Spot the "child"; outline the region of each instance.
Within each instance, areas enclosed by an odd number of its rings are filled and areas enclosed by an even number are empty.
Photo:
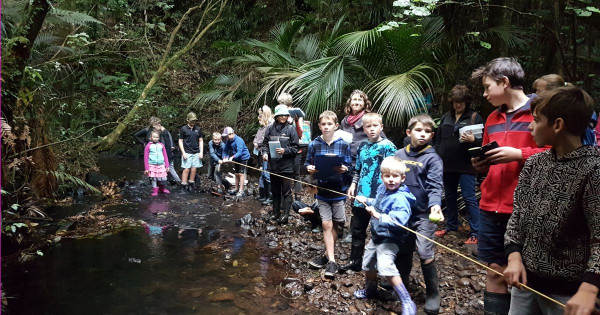
[[[531,98],[523,93],[524,72],[520,64],[514,58],[496,58],[483,67],[475,70],[472,75],[473,79],[480,80],[484,87],[483,96],[494,106],[499,108],[488,116],[483,135],[483,145],[495,141],[501,147],[486,152],[486,160],[472,159],[473,166],[480,173],[487,172],[487,176],[481,185],[480,214],[478,241],[478,259],[502,273],[507,264],[507,257],[504,250],[504,237],[507,222],[513,210],[513,193],[523,164],[531,155],[546,150],[537,146],[528,130],[528,126],[533,120],[530,109]],[[503,277],[488,271],[486,281],[486,290],[484,294],[484,311],[507,315],[510,304],[510,296],[507,285]]]
[[[383,277],[387,277],[402,304],[402,314],[416,314],[417,309],[400,277],[394,262],[400,248],[407,237],[407,232],[398,225],[407,225],[411,214],[411,204],[415,202],[415,197],[403,183],[405,176],[406,166],[400,159],[393,157],[386,157],[380,164],[382,182],[377,189],[376,198],[370,198],[360,195],[356,197],[356,201],[369,205],[364,209],[371,217],[371,233],[372,237],[365,250],[362,268],[365,272],[366,283],[365,288],[354,292],[354,296],[360,299],[377,297],[377,274]]]
[[[182,168],[183,168],[181,184],[183,188],[191,189],[193,186],[196,173],[196,168],[202,167],[203,149],[203,136],[200,127],[196,126],[197,121],[197,117],[195,113],[191,112],[187,114],[187,124],[181,128],[179,136],[179,147],[182,154]]]
[[[300,174],[300,170],[302,162],[302,154],[305,150],[306,144],[302,144],[296,155],[295,162],[294,179],[299,179]],[[293,96],[285,91],[278,96],[277,103],[286,105],[289,109],[293,108]],[[295,117],[293,120],[290,116],[287,121],[293,125],[298,135],[299,139],[302,137],[302,128],[304,121],[303,117]],[[294,199],[299,200],[300,198],[300,194],[302,190],[302,186],[299,181],[295,181],[292,183],[293,187]]]
[[[160,138],[159,132],[156,130],[152,130],[150,138],[151,141],[145,147],[144,154],[145,174],[151,178],[153,189],[151,195],[153,196],[157,196],[159,192],[167,194],[171,193],[165,188],[165,182],[167,179],[167,173],[169,169],[169,162],[166,150],[163,144],[159,142]]]
[[[138,131],[134,134],[134,138],[136,139],[138,143],[145,145],[150,141],[151,130],[155,130],[159,131],[160,137],[160,141],[165,147],[170,164],[169,167],[169,173],[175,182],[179,183],[181,180],[178,175],[174,167],[173,153],[174,145],[172,137],[170,133],[167,129],[163,127],[161,123],[161,119],[154,116],[149,118],[149,126]]]
[[[225,144],[222,140],[221,133],[215,131],[212,135],[212,140],[208,142],[210,158],[209,165],[209,177],[213,177],[218,186],[217,194],[223,194],[225,188],[224,183],[228,183],[227,181],[223,181],[221,166],[223,162],[223,158],[225,149]]]
[[[318,200],[315,200],[313,204],[309,205],[301,201],[297,200],[292,203],[292,209],[299,214],[304,217],[305,221],[311,221],[311,228],[313,233],[318,233],[322,232],[322,223],[319,210],[318,204]],[[302,184],[305,192],[312,197],[316,195],[318,190],[317,188],[318,182],[311,176],[306,176]]]
[[[269,168],[271,175],[271,189],[273,201],[273,209],[269,218],[276,221],[281,224],[287,224],[290,209],[292,202],[291,180],[286,179],[292,177],[294,173],[294,168],[295,158],[299,148],[299,144],[298,135],[292,125],[288,123],[289,114],[287,106],[279,104],[275,109],[275,122],[267,128],[263,142],[262,151],[263,161],[269,161]],[[282,146],[275,149],[275,153],[282,156],[271,156],[269,144],[270,141],[278,141]]]
[[[364,196],[368,198],[375,198],[377,189],[381,183],[380,168],[382,160],[389,156],[393,156],[398,148],[389,140],[381,137],[383,127],[381,114],[373,113],[366,113],[362,118],[362,123],[367,139],[363,141],[358,148],[352,183],[348,191],[348,196]],[[340,269],[345,271],[349,270],[360,271],[362,266],[362,260],[367,233],[367,229],[370,219],[370,215],[365,210],[364,205],[354,200],[352,211],[352,217],[350,222],[350,226],[352,234],[352,243],[350,260],[347,264],[340,267]]]
[[[226,127],[222,134],[227,136],[227,141],[225,147],[225,157],[224,162],[230,162],[234,161],[235,183],[234,189],[238,190],[236,197],[244,197],[244,191],[246,172],[246,166],[250,157],[249,151],[243,139],[235,134],[234,130],[230,127]]]
[[[347,174],[351,167],[350,144],[339,137],[334,137],[334,133],[338,126],[338,122],[336,114],[331,111],[325,111],[319,115],[318,125],[323,135],[316,138],[309,144],[307,156],[305,164],[307,171],[311,175],[323,170],[316,169],[315,164],[315,160],[317,156],[331,155],[343,158],[342,165],[334,167],[336,174],[318,180],[319,189],[315,198],[318,200],[323,230],[323,236],[325,247],[325,256],[318,257],[308,263],[317,268],[323,268],[326,264],[325,271],[325,277],[333,278],[338,270],[338,266],[335,261],[334,252],[335,243],[338,235],[340,235],[345,222],[345,196],[350,180],[349,174]],[[336,191],[342,194],[337,194],[332,191]]]
[[[265,133],[269,125],[273,123],[273,115],[271,109],[266,105],[258,110],[258,121],[260,126],[253,142],[254,146],[255,154],[259,156],[262,149],[263,140]],[[268,172],[268,161],[262,161],[262,170],[261,175],[259,179],[259,196],[258,200],[264,205],[268,205],[272,203],[272,199],[270,191],[270,176]]]
[[[427,218],[431,215],[443,217],[441,210],[441,200],[443,188],[443,162],[429,143],[434,134],[433,130],[435,125],[430,115],[422,114],[410,119],[406,133],[410,140],[410,144],[396,152],[395,156],[403,161],[407,167],[406,179],[405,183],[416,198],[416,202],[411,208],[412,214],[408,225],[413,229],[433,240],[436,225]],[[433,243],[417,235],[416,245],[426,286],[426,301],[424,309],[426,314],[438,314],[440,305],[439,282],[434,258],[435,252]],[[412,265],[412,255],[402,255],[399,264],[399,268],[406,282]],[[407,248],[414,246],[415,241],[407,243]]]
[[[552,146],[551,150],[533,155],[526,162],[520,174],[514,197],[514,208],[506,229],[504,244],[508,257],[508,265],[504,271],[506,282],[516,287],[521,282],[567,305],[565,309],[525,289],[513,287],[510,305],[510,314],[592,314],[600,285],[600,181],[600,156],[593,147],[583,145],[580,136],[584,131],[593,109],[593,99],[584,91],[575,87],[561,87],[542,94],[530,103],[534,119],[528,127],[538,146]]]

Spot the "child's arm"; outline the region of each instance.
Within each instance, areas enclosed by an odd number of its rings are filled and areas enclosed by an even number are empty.
[[[360,195],[358,196],[356,196],[356,201],[359,201],[357,202],[362,203],[369,207],[374,205],[376,199],[374,198],[368,198],[364,196]]]
[[[425,189],[427,192],[429,202],[428,206],[431,212],[441,214],[441,203],[443,188],[443,163],[440,157],[436,153],[434,157],[428,162],[429,166],[427,170],[427,178],[425,182]]]
[[[316,173],[316,169],[314,163],[314,158],[315,154],[314,143],[311,141],[308,146],[306,159],[304,164],[308,173],[312,175],[312,174]]]
[[[391,204],[392,208],[387,214],[379,213],[379,222],[380,226],[384,226],[390,229],[398,228],[399,225],[404,226],[407,224],[411,214],[410,205],[406,198],[398,198]]]
[[[144,151],[144,160],[145,174],[148,174],[149,168],[149,150],[151,142],[150,142],[145,146]]]
[[[203,157],[203,139],[202,134],[201,132],[199,139],[199,159],[202,159]]]
[[[182,154],[183,159],[187,159],[187,154],[184,149],[183,143],[183,139],[181,137],[178,142],[181,154]]]
[[[143,145],[147,144],[146,143],[147,132],[148,132],[146,128],[144,128],[133,134],[135,135],[133,135],[137,142]]]
[[[165,146],[164,145],[160,146],[162,147],[162,151],[164,160],[164,164],[167,171],[169,170],[169,162]]]
[[[522,204],[521,204],[523,191],[522,187],[526,187],[530,186],[529,182],[531,179],[531,168],[528,162],[526,163],[519,176],[518,184],[514,192],[514,201],[513,212],[507,224],[504,242],[505,251],[508,256],[508,265],[504,272],[506,282],[513,285],[517,285],[519,281],[524,284],[527,284],[526,274],[521,255],[522,245],[521,235],[519,229]]]
[[[270,133],[270,129],[272,125],[271,125],[266,128],[264,136],[262,140],[261,153],[262,156],[264,161],[267,161],[269,156],[269,147]]]

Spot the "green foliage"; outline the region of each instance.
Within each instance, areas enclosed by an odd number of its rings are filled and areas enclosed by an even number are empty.
[[[53,7],[52,8],[47,19],[47,22],[53,23],[59,22],[83,26],[90,24],[105,24],[95,18],[83,13],[79,12],[66,10]]]
[[[64,192],[67,191],[71,191],[79,187],[89,190],[96,194],[102,194],[98,189],[79,178],[65,172],[65,171],[58,170],[56,171],[49,171],[48,173],[56,177],[59,184],[59,189]]]

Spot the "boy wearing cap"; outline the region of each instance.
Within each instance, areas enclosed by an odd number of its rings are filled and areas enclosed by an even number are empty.
[[[270,219],[275,220],[281,224],[287,224],[290,209],[292,202],[291,180],[287,179],[292,177],[294,173],[296,155],[299,149],[299,138],[294,126],[288,123],[289,113],[287,106],[280,104],[275,109],[275,121],[266,130],[261,151],[264,160],[269,162],[268,168],[271,173],[271,189],[273,197],[273,209],[271,213]],[[271,156],[269,142],[276,143],[278,141],[281,147],[275,149],[276,156]],[[281,213],[283,209],[283,216]]]
[[[187,114],[187,124],[182,127],[179,134],[179,147],[182,154],[182,162],[181,166],[183,169],[181,181],[182,188],[189,188],[193,186],[196,173],[196,169],[202,166],[201,160],[203,157],[203,141],[201,128],[196,125],[197,121],[197,117],[195,113],[191,112]]]
[[[246,170],[246,165],[250,157],[249,151],[243,139],[235,134],[234,130],[230,127],[226,127],[224,130],[222,135],[226,137],[227,141],[225,145],[224,158],[224,162],[234,162],[235,181],[235,185],[234,189],[238,190],[236,197],[244,197],[244,189]]]

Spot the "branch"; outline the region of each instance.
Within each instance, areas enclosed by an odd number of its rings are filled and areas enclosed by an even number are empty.
[[[176,35],[182,27],[183,23],[192,12],[202,7],[204,4],[206,0],[204,0],[199,5],[188,9],[184,15],[183,15],[175,29],[172,31],[167,45],[161,61],[159,65],[159,67],[163,66],[164,65],[171,50]]]
[[[7,159],[11,159],[21,154],[32,151],[51,146],[75,140],[82,137],[86,134],[97,128],[110,124],[115,124],[119,122],[106,122],[108,123],[101,124],[97,126],[91,128],[80,135],[76,137],[71,138],[48,144],[43,145],[25,150],[18,153],[16,153],[11,156],[7,157]]]

